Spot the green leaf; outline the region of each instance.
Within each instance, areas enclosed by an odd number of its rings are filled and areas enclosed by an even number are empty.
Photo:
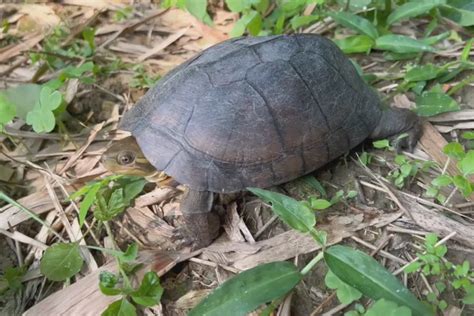
[[[160,281],[158,276],[155,271],[150,271],[145,274],[141,283],[139,289],[131,293],[132,300],[136,303],[143,306],[150,307],[158,304],[159,303],[164,290],[162,286],[160,285]]]
[[[228,280],[216,289],[193,309],[190,311],[189,316],[212,316],[231,315],[235,316],[244,315],[260,306],[262,304],[273,300],[279,298],[288,292],[298,284],[302,276],[293,264],[286,262],[271,262],[273,263],[264,264],[245,271]]]
[[[186,8],[189,12],[190,13],[201,21],[202,21],[209,25],[212,25],[212,20],[207,12],[207,0],[185,0],[185,6]]]
[[[457,175],[452,178],[455,185],[462,193],[465,197],[468,197],[472,192],[472,186],[468,180],[462,176],[461,175]]]
[[[373,47],[375,43],[373,39],[368,36],[364,35],[353,35],[355,36],[350,36],[343,39],[337,40],[333,40],[343,52],[347,54],[354,53],[364,53],[369,51]]]
[[[417,261],[410,263],[409,265],[404,268],[404,272],[409,273],[411,273],[415,272],[421,267],[421,263]]]
[[[13,106],[14,104],[16,111],[16,116],[24,120],[26,120],[27,113],[33,110],[35,106],[38,101],[40,93],[42,86],[35,84],[24,84],[19,86],[2,91],[2,93]]]
[[[109,305],[105,311],[100,315],[104,316],[135,316],[137,315],[135,306],[132,305],[127,299],[123,298],[123,299],[116,301]]]
[[[474,3],[470,0],[450,0],[447,5],[440,7],[440,11],[442,15],[455,22],[462,26],[470,26],[474,25]]]
[[[240,36],[244,34],[247,27],[251,26],[253,31],[255,31],[259,24],[261,29],[261,15],[256,11],[253,10],[245,14],[235,23],[233,28],[230,33],[231,38],[232,37],[236,37]],[[259,20],[260,20],[260,24],[259,22],[256,23],[256,26],[252,24],[255,18],[258,21]]]
[[[262,17],[259,12],[255,11],[254,10],[255,14],[254,16],[251,20],[247,25],[247,29],[248,29],[250,35],[255,36],[257,36],[260,32],[261,31],[263,22]]]
[[[116,275],[110,272],[106,271],[101,271],[99,275],[99,287],[101,291],[104,295],[111,296],[119,295],[123,292],[120,288],[116,288],[117,282],[118,284],[119,279]]]
[[[79,244],[75,243],[58,243],[49,247],[44,253],[40,263],[40,270],[42,274],[50,280],[55,281],[63,281],[73,276],[80,271],[84,261],[80,254]]]
[[[42,110],[47,110],[52,111],[61,105],[62,99],[62,94],[57,91],[52,90],[51,88],[45,86],[41,89],[40,96],[40,103]]]
[[[289,226],[294,229],[304,233],[310,232],[316,224],[316,219],[312,210],[307,206],[305,204],[285,195],[278,193],[257,188],[248,188],[248,190],[262,199],[272,205],[272,210]]]
[[[452,180],[450,176],[445,175],[441,175],[437,177],[431,182],[432,184],[433,185],[439,187],[447,186],[451,184],[452,182]]]
[[[307,26],[319,20],[321,18],[317,15],[313,15],[303,16],[297,15],[292,18],[291,18],[290,22],[292,29],[296,31],[297,30],[302,27]]]
[[[474,140],[474,132],[470,131],[466,132],[465,132],[460,136],[463,138],[469,140]]]
[[[383,139],[381,140],[375,141],[372,143],[375,148],[380,149],[389,148],[390,146],[389,140],[385,139]]]
[[[467,41],[465,46],[460,57],[460,60],[463,61],[468,61],[469,59],[470,53],[474,39],[473,40],[472,38]]]
[[[387,316],[411,316],[412,314],[410,309],[405,306],[397,306],[397,304],[393,302],[386,300],[382,298],[374,303],[367,311],[364,316],[378,316],[382,315]]]
[[[371,22],[366,19],[354,14],[347,12],[341,12],[333,13],[329,12],[328,14],[332,19],[338,23],[359,33],[366,35],[374,40],[378,37],[378,33],[376,28]]]
[[[122,253],[119,257],[120,261],[123,262],[130,262],[136,259],[138,254],[138,245],[135,243],[129,244],[125,252]]]
[[[432,64],[427,64],[425,65],[412,67],[412,68],[408,70],[404,78],[407,82],[424,81],[433,79],[438,77],[444,73],[443,69],[442,68]]]
[[[235,12],[242,12],[251,8],[251,2],[247,0],[225,0],[225,2],[230,11]]]
[[[463,301],[464,304],[474,304],[474,285],[471,284],[466,290],[466,293],[462,301]]]
[[[139,179],[130,182],[124,185],[124,201],[128,204],[138,195],[141,193],[147,181],[143,178],[139,178]]]
[[[418,16],[419,15],[426,14],[432,9],[447,3],[446,0],[418,0],[414,1],[408,2],[404,4],[396,9],[388,16],[387,20],[387,24],[390,25],[400,20]]]
[[[451,142],[444,146],[443,151],[446,154],[450,157],[456,159],[456,160],[460,160],[465,156],[465,152],[463,147],[460,143],[456,142]]]
[[[415,296],[395,277],[382,266],[374,259],[363,252],[343,246],[337,245],[329,248],[325,251],[324,256],[326,263],[333,273],[344,282],[360,291],[365,295],[375,300],[383,298],[405,306],[409,307],[415,315],[425,316],[433,314],[427,307],[417,300]]]
[[[96,199],[96,196],[98,192],[101,187],[100,185],[95,185],[91,187],[90,188],[85,195],[80,205],[79,212],[79,223],[81,228],[84,223],[88,212],[90,208],[94,203]],[[74,199],[73,195],[70,199]]]
[[[389,34],[377,38],[375,44],[375,48],[382,50],[385,50],[397,53],[404,53],[429,52],[435,52],[434,48],[426,44],[421,41],[416,40],[406,36],[401,35]]]
[[[453,99],[445,93],[435,92],[424,92],[421,96],[417,96],[416,101],[416,111],[418,115],[423,116],[431,116],[442,113],[459,110],[460,108],[459,104]]]
[[[320,182],[312,175],[308,175],[300,178],[299,179],[301,182],[306,184],[312,188],[316,190],[320,193],[322,197],[326,197],[328,195],[327,194],[324,188]]]
[[[311,199],[311,207],[315,209],[320,210],[326,209],[332,205],[328,200],[322,199]]]
[[[474,150],[469,150],[466,154],[458,164],[459,169],[460,169],[464,176],[467,176],[474,173]]]
[[[26,119],[26,123],[32,126],[34,131],[37,133],[45,133],[50,132],[55,128],[56,123],[54,115],[51,111],[47,110],[43,110],[39,107],[28,113]]]
[[[1,126],[9,122],[15,117],[16,113],[15,105],[11,102],[8,99],[3,93],[0,93],[0,128],[1,130]]]
[[[349,304],[361,298],[362,297],[362,293],[356,289],[348,285],[342,281],[329,269],[325,277],[325,283],[328,288],[337,290],[335,291],[339,301],[343,304]]]

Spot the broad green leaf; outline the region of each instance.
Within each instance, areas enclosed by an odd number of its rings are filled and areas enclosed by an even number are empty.
[[[330,269],[325,276],[325,283],[328,288],[336,290],[336,294],[339,301],[343,304],[349,304],[356,300],[360,299],[362,297],[362,293],[356,289],[341,281]]]
[[[460,136],[463,138],[469,140],[474,140],[474,132],[470,131],[466,132],[465,132]]]
[[[355,36],[350,36],[346,38],[338,40],[333,40],[343,52],[347,54],[354,53],[364,53],[369,51],[373,47],[375,43],[373,39],[368,36],[364,35],[353,35]]]
[[[193,309],[190,311],[189,316],[214,316],[230,315],[234,316],[245,315],[260,306],[260,305],[278,298],[284,295],[296,286],[302,278],[301,274],[294,265],[288,262],[274,262],[261,265],[243,272],[225,282],[216,289]]]
[[[416,271],[420,268],[422,264],[418,261],[416,261],[409,264],[409,265],[404,268],[404,272],[407,273],[412,273]]]
[[[473,189],[471,183],[464,177],[460,175],[457,175],[452,178],[455,185],[462,193],[465,197],[469,196],[472,193]]]
[[[426,51],[427,52],[433,52],[434,48],[422,42],[403,35],[389,34],[380,37],[376,39],[375,46],[376,49],[391,51],[397,53],[413,53]]]
[[[422,81],[430,80],[436,78],[442,74],[443,74],[443,68],[440,67],[432,64],[427,64],[425,65],[412,67],[412,68],[408,70],[405,76],[405,80],[409,82]]]
[[[371,38],[375,39],[379,36],[376,28],[371,22],[366,19],[354,14],[347,12],[338,12],[336,13],[328,13],[329,16],[338,23],[359,33],[366,35]]]
[[[462,300],[464,304],[474,304],[474,285],[471,284],[466,290],[466,294]]]
[[[211,25],[212,21],[208,13],[207,12],[207,0],[185,0],[185,6],[186,8],[189,12],[190,13],[201,21],[205,22],[206,24]]]
[[[326,197],[327,195],[326,191],[320,182],[312,175],[308,175],[300,178],[298,180],[306,184],[312,188],[316,190],[320,193],[322,197]]]
[[[80,254],[79,244],[75,243],[58,243],[49,247],[44,253],[40,263],[40,270],[42,274],[50,280],[55,281],[63,281],[73,276],[80,271],[84,261]]]
[[[389,148],[390,146],[389,140],[385,139],[381,139],[383,140],[374,141],[373,144],[374,147],[380,149]]]
[[[428,45],[433,45],[440,41],[449,37],[451,33],[452,32],[447,31],[437,35],[421,39],[422,42]]]
[[[102,316],[135,316],[137,315],[135,306],[130,303],[127,299],[123,298],[123,299],[116,301],[109,305],[105,311],[100,315]]]
[[[225,2],[230,11],[235,12],[242,12],[251,8],[251,2],[247,0],[225,0]]]
[[[321,18],[317,15],[311,15],[305,16],[295,15],[290,21],[291,26],[293,30],[297,30],[302,27],[312,24],[312,23],[317,21]]]
[[[446,154],[451,157],[455,159],[460,160],[465,156],[465,152],[463,147],[460,143],[456,142],[451,142],[444,146],[443,151]]]
[[[367,311],[363,316],[378,316],[382,315],[387,316],[411,316],[412,314],[410,309],[405,306],[399,306],[395,303],[384,299],[380,299],[373,304]]]
[[[121,253],[119,257],[118,257],[121,261],[122,262],[130,262],[136,259],[138,254],[138,245],[135,243],[129,244],[125,252]]]
[[[83,225],[89,209],[94,204],[96,197],[97,193],[101,187],[100,185],[95,185],[91,187],[90,188],[85,195],[80,205],[79,212],[79,222],[81,228]],[[72,195],[70,199],[73,199]]]
[[[52,89],[48,87],[44,87],[41,89],[40,96],[40,101],[41,109],[43,110],[47,110],[51,111],[59,107],[62,101],[62,96],[60,92],[52,90]]]
[[[396,9],[388,16],[387,20],[387,24],[390,25],[400,20],[418,16],[419,15],[426,14],[432,9],[444,4],[446,4],[446,0],[418,0],[414,1],[411,1],[404,4]]]
[[[440,7],[440,11],[442,15],[455,22],[462,26],[470,26],[474,25],[474,2],[471,0],[450,0],[447,5]]]
[[[311,209],[303,203],[282,194],[257,188],[248,188],[248,190],[262,199],[272,205],[272,210],[288,225],[292,228],[301,232],[306,233],[312,230],[316,223],[315,215]]]
[[[452,182],[452,180],[450,176],[445,175],[441,175],[437,177],[431,182],[432,184],[433,185],[439,187],[450,185]]]
[[[2,125],[7,123],[11,121],[15,116],[16,112],[15,105],[2,93],[0,93],[0,130]]]
[[[263,22],[262,17],[259,12],[255,11],[254,11],[256,13],[254,16],[247,25],[247,29],[248,29],[250,35],[255,36],[257,36],[260,32],[262,28],[262,24]]]
[[[445,112],[456,111],[460,109],[459,104],[453,99],[445,93],[435,92],[424,92],[421,96],[417,96],[416,101],[416,111],[418,115],[423,116],[431,116]]]
[[[56,123],[54,115],[51,111],[47,110],[43,110],[39,107],[28,113],[26,119],[26,123],[32,126],[34,131],[37,133],[47,133],[52,131],[55,127]]]
[[[119,295],[123,291],[119,288],[116,288],[117,282],[118,284],[119,279],[116,275],[110,272],[106,271],[101,271],[99,275],[99,287],[101,291],[104,295],[111,296]]]
[[[337,245],[329,248],[325,251],[324,256],[326,263],[332,272],[340,279],[344,282],[360,291],[365,295],[375,300],[383,298],[410,308],[414,315],[426,316],[434,314],[424,305],[394,276],[389,272],[374,259],[363,252],[343,246]]]
[[[328,201],[324,199],[311,199],[311,207],[315,209],[320,210],[326,209],[332,205],[331,202]]]
[[[469,150],[466,154],[458,164],[459,169],[460,169],[464,176],[466,176],[470,175],[474,173],[474,150]]]
[[[248,26],[252,23],[254,19],[258,19],[260,16],[260,20],[261,18],[260,14],[256,11],[253,10],[243,15],[242,16],[234,25],[233,29],[231,30],[230,35],[232,37],[237,37],[243,35]]]
[[[16,116],[26,121],[26,118],[28,113],[33,110],[39,99],[40,92],[42,88],[42,85],[32,84],[19,85],[19,86],[2,91],[2,94],[7,98],[9,102],[15,106],[16,112]]]
[[[160,281],[158,275],[153,271],[148,271],[144,276],[140,285],[139,289],[131,293],[132,300],[136,303],[143,306],[150,307],[158,304],[159,303],[164,290],[162,286],[160,285]]]

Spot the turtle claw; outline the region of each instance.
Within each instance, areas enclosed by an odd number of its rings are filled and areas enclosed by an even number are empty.
[[[422,127],[420,123],[416,122],[409,130],[402,134],[397,136],[391,137],[391,142],[397,153],[398,154],[404,150],[408,151],[412,153],[414,150],[422,134]]]

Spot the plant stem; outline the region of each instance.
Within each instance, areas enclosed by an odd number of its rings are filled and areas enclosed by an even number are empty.
[[[61,235],[51,228],[49,224],[44,221],[36,214],[27,208],[23,206],[11,198],[2,191],[0,189],[0,199],[12,205],[17,207],[21,210],[26,213],[32,218],[44,226],[57,237],[57,238],[63,242],[65,242],[64,238]]]
[[[303,275],[305,275],[322,259],[323,259],[324,252],[322,251],[320,251],[317,256],[312,259],[301,271],[300,273]]]

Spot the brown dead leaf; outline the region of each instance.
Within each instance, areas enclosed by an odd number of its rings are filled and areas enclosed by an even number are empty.
[[[40,42],[46,35],[46,33],[41,33],[39,34],[33,34],[25,38],[21,43],[9,45],[0,51],[0,63],[8,61],[12,58],[19,55],[24,51],[30,49]]]

